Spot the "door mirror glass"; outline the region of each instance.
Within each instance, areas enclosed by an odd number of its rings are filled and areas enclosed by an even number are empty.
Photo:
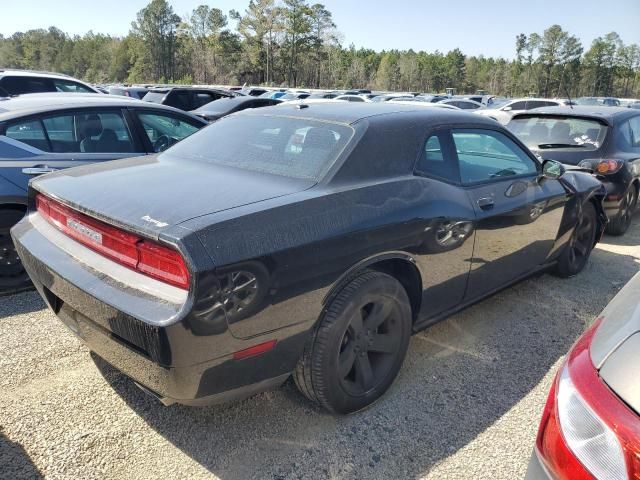
[[[545,160],[543,164],[543,177],[550,179],[557,179],[561,177],[565,172],[565,167],[561,163],[554,160]]]

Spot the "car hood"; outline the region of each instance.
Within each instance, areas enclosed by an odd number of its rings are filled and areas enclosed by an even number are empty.
[[[637,274],[619,293],[605,309],[602,313],[603,321],[598,328],[592,341],[590,352],[593,363],[599,371],[601,377],[617,395],[640,415],[640,383],[638,379],[640,372],[640,274]]]
[[[33,188],[83,212],[118,226],[156,238],[166,229],[197,217],[295,193],[310,188],[315,182],[287,178],[182,159],[165,154],[159,156],[138,157],[68,169],[39,177],[31,183]]]

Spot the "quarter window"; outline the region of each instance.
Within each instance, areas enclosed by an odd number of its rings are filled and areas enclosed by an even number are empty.
[[[630,132],[630,143],[633,149],[640,149],[640,116],[637,116],[630,119],[628,123]]]
[[[36,120],[31,120],[23,122],[16,123],[7,127],[5,134],[8,137],[19,141],[41,150],[49,152],[49,147],[44,130],[40,121]]]
[[[455,164],[453,160],[446,157],[443,151],[444,134],[436,134],[428,138],[423,152],[418,162],[416,170],[419,173],[435,177],[454,182],[458,182],[458,176]]]
[[[506,177],[537,174],[537,164],[518,145],[502,133],[488,130],[454,130],[452,134],[458,158],[461,181],[466,184],[471,184],[501,179]]]

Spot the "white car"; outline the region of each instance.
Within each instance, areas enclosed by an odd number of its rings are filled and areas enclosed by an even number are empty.
[[[342,101],[355,102],[369,102],[370,104],[371,100],[370,99],[360,95],[345,94],[345,95],[336,96],[334,100]]]
[[[416,101],[408,101],[404,99],[396,99],[388,102],[391,104],[398,104],[424,108],[438,108],[456,110],[460,110],[460,108],[453,105],[442,103],[435,103]]]
[[[557,106],[564,106],[565,102],[561,100],[538,98],[520,98],[518,99],[502,100],[494,99],[491,108],[483,109],[477,109],[474,113],[492,118],[505,125],[510,121],[513,115],[537,108]]]

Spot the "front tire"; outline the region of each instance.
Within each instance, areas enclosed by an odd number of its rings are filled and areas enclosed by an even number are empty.
[[[581,272],[585,266],[589,258],[595,244],[595,239],[597,228],[597,216],[595,208],[591,202],[587,202],[583,207],[576,226],[569,242],[560,256],[554,272],[557,276],[565,278],[571,277]]]
[[[30,285],[30,280],[22,264],[8,231],[0,231],[0,294],[5,294],[24,289]]]
[[[294,374],[294,379],[301,392],[310,399],[333,413],[346,414],[358,411],[370,405],[383,395],[394,381],[403,363],[408,346],[412,327],[411,307],[406,290],[395,278],[382,272],[365,271],[347,284],[330,303],[307,345]]]

